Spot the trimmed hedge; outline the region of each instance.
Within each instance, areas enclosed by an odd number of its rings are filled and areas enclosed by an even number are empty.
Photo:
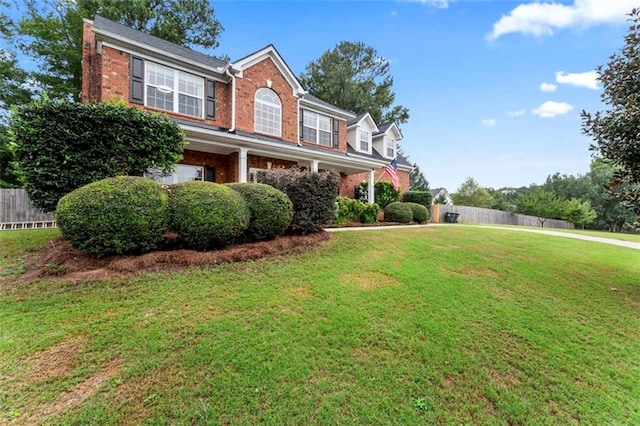
[[[111,255],[144,253],[155,249],[162,243],[168,220],[168,195],[161,185],[153,180],[140,177],[122,176],[101,180],[79,188],[61,198],[56,209],[56,221],[64,237],[68,239],[73,246],[84,252],[100,257]]]
[[[189,248],[200,250],[206,250],[223,247],[236,242],[247,228],[249,224],[250,215],[249,210],[242,196],[237,192],[226,186],[210,182],[198,181],[191,181],[171,185],[169,201],[169,210],[170,226],[178,235],[178,239]]]
[[[429,211],[424,205],[416,203],[408,202],[404,204],[410,207],[412,211],[413,217],[413,221],[418,223],[422,223],[427,221],[429,217]]]
[[[148,168],[158,168],[168,172],[183,156],[184,134],[179,125],[163,114],[152,114],[135,108],[127,107],[124,102],[87,103],[40,100],[19,107],[11,116],[10,126],[17,145],[15,153],[28,195],[34,206],[48,212],[54,211],[59,199],[64,195],[84,185],[109,177],[124,175],[142,176]]]
[[[431,193],[427,191],[409,191],[402,194],[402,202],[409,203],[415,203],[420,204],[427,208],[430,208],[432,199]]]
[[[407,205],[403,203],[399,202],[395,202],[388,205],[384,210],[384,221],[391,222],[410,223],[413,218],[413,212],[411,208]]]
[[[250,214],[250,218],[248,227],[245,232],[243,240],[248,241],[256,241],[272,239],[283,234],[286,229],[290,226],[293,214],[293,206],[287,195],[281,191],[268,185],[257,183],[231,183],[225,185],[241,195],[245,201]]]
[[[372,223],[376,222],[378,218],[379,208],[376,204],[371,204],[355,199],[339,196],[336,200],[336,217],[334,222],[338,224],[343,224],[347,222],[351,222]]]
[[[378,217],[380,208],[377,204],[371,204],[365,203],[363,209],[360,219],[361,223],[374,223],[378,221]]]
[[[295,168],[288,169],[276,169],[259,172],[257,176],[258,181],[272,186],[286,193],[293,204],[293,218],[289,228],[291,232],[303,234],[321,231],[323,226],[332,222],[334,218],[335,202],[338,195],[340,179],[339,174],[333,171],[312,172]]]

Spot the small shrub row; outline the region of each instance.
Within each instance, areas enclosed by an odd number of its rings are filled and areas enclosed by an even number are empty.
[[[334,220],[335,201],[338,195],[340,179],[339,174],[333,171],[311,172],[296,168],[276,169],[259,172],[257,178],[258,182],[270,185],[286,194],[293,204],[293,216],[290,227],[290,232],[303,234],[320,231],[324,225],[330,224]]]
[[[336,200],[335,218],[334,223],[342,224],[350,222],[373,223],[377,221],[379,210],[378,204],[371,204],[354,199],[339,196]]]
[[[407,223],[412,222],[422,223],[427,221],[429,217],[429,210],[421,204],[408,202],[409,203],[399,202],[395,202],[388,205],[384,210],[384,220],[388,222],[394,222]]]
[[[126,176],[106,179],[81,187],[61,198],[56,211],[56,219],[63,234],[74,247],[98,257],[120,254],[134,254],[147,252],[158,248],[163,241],[167,230],[175,231],[180,242],[187,248],[202,250],[222,247],[239,241],[255,241],[273,238],[282,234],[289,227],[292,215],[292,203],[285,194],[267,185],[245,184],[222,185],[208,182],[192,181],[173,185],[169,192],[154,180],[138,177]]]

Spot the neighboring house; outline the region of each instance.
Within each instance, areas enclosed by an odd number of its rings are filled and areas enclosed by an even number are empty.
[[[343,177],[339,194],[352,197],[354,182],[370,181],[369,201],[373,202],[373,184],[396,153],[400,132],[394,124],[377,127],[368,114],[359,119],[352,113],[307,94],[296,77],[272,44],[233,62],[227,62],[166,41],[96,15],[94,21],[84,21],[82,102],[124,99],[130,106],[166,113],[185,130],[187,142],[183,159],[172,176],[161,178],[166,184],[189,180],[204,180],[222,183],[253,181],[257,171],[279,167],[302,166],[314,171],[333,169]],[[402,188],[408,190],[410,163],[398,156],[398,171]]]
[[[432,195],[432,203],[433,205],[436,200],[443,200],[446,202],[441,202],[438,204],[442,204],[453,205],[453,201],[447,190],[444,188],[437,188],[435,189],[431,189],[429,190]]]

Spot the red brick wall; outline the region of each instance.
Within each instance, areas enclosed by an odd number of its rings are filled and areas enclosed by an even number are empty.
[[[272,168],[290,168],[297,165],[297,162],[278,159],[271,158],[262,156],[258,156],[249,154],[247,161],[247,168],[267,169],[267,162],[272,162]]]
[[[354,187],[364,181],[368,182],[369,176],[368,171],[363,173],[355,174],[343,176],[343,178],[340,187],[340,195],[347,197],[354,198]],[[403,193],[409,190],[409,172],[399,170],[398,173],[400,189]],[[390,178],[384,172],[384,168],[375,169],[374,176],[375,176],[374,181],[390,181]]]
[[[92,29],[92,25],[85,22],[83,28],[82,103],[90,100],[103,101],[114,99],[123,99],[131,106],[144,109],[141,105],[129,103],[129,97],[130,83],[129,79],[130,65],[130,54],[103,45],[102,55],[98,55],[96,50],[95,35]],[[149,110],[161,111],[169,115],[225,128],[231,128],[231,85],[217,81],[216,96],[216,120],[199,119],[188,115],[180,114],[152,108],[145,108]]]
[[[271,89],[279,96],[282,107],[282,140],[298,143],[297,99],[292,94],[292,88],[269,57],[249,68],[243,70],[243,78],[236,78],[236,129],[254,133],[254,102],[255,94],[258,89],[267,87],[267,79],[272,81]]]

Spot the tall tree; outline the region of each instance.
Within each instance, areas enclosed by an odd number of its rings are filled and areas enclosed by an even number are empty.
[[[217,37],[224,28],[215,17],[214,10],[208,0],[17,0],[16,5],[24,3],[25,12],[18,22],[17,34],[13,41],[25,54],[38,62],[38,70],[31,76],[48,91],[50,97],[80,100],[81,85],[82,25],[83,18],[92,19],[98,13],[108,18],[167,40],[181,45],[214,48],[218,46]]]
[[[406,123],[409,118],[409,109],[400,105],[393,105],[395,98],[395,94],[392,90],[393,78],[390,74],[390,64],[388,60],[380,56],[374,48],[361,42],[342,41],[331,50],[324,52],[321,57],[309,63],[306,68],[305,72],[300,75],[300,80],[302,84],[311,94],[357,114],[369,112],[377,123],[394,122],[398,124]]]
[[[493,198],[487,189],[479,186],[478,182],[472,177],[468,177],[461,185],[456,193],[452,194],[452,198],[454,205],[468,206],[472,207],[489,208],[493,205]]]
[[[420,169],[418,165],[415,162],[413,165],[413,170],[411,171],[409,176],[410,180],[410,190],[425,191],[429,191],[429,183]]]
[[[599,111],[594,114],[582,111],[582,132],[595,140],[591,149],[600,153],[606,159],[619,168],[610,186],[611,190],[618,193],[639,216],[640,214],[640,143],[638,137],[640,133],[640,75],[638,71],[640,64],[640,9],[634,9],[630,15],[630,25],[623,48],[611,56],[608,64],[597,68],[603,88],[601,99],[609,108],[604,111]]]
[[[15,53],[6,49],[0,48],[0,118],[5,115],[11,105],[26,103],[31,99],[32,91],[27,82],[28,73],[19,66]],[[0,13],[0,36],[6,39],[11,39],[16,30],[15,25],[11,19],[4,14]],[[7,3],[0,1],[0,7],[8,7]]]

